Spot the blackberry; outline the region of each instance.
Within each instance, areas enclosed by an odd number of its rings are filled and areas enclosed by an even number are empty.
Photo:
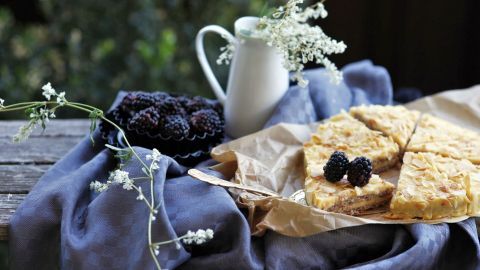
[[[192,129],[196,134],[200,134],[207,133],[211,134],[217,131],[221,131],[223,127],[223,122],[219,116],[214,110],[210,109],[203,109],[193,113],[190,118],[190,122]]]
[[[156,103],[156,106],[158,110],[162,116],[177,115],[183,116],[187,115],[183,107],[177,99],[173,97],[166,97],[166,98]]]
[[[153,92],[153,97],[155,101],[155,105],[158,105],[159,104],[167,98],[171,96],[167,93],[163,92],[155,92],[154,94]]]
[[[188,122],[183,116],[179,115],[168,115],[163,119],[162,124],[163,122],[163,127],[161,128],[161,132],[163,136],[167,137],[171,137],[178,140],[185,138],[188,136],[190,129]]]
[[[347,176],[347,180],[354,186],[358,186],[361,187],[367,185],[372,175],[372,164],[370,160],[368,158],[364,157],[356,157],[349,165]]]
[[[187,110],[187,105],[190,101],[191,99],[189,97],[182,95],[175,97],[176,99],[185,110]]]
[[[150,107],[148,108],[143,110],[135,114],[130,121],[128,125],[130,129],[134,129],[138,131],[145,131],[143,132],[152,131],[158,129],[159,119],[160,121],[160,116],[159,114],[154,107]]]
[[[140,111],[154,105],[155,103],[155,99],[152,94],[144,93],[128,93],[124,98],[121,104],[122,107],[125,112],[131,112],[132,114]]]
[[[199,111],[203,109],[210,109],[212,108],[206,99],[202,97],[198,96],[191,98],[185,105],[185,108],[189,114]]]
[[[339,151],[335,151],[330,157],[325,166],[323,167],[324,173],[325,178],[330,182],[336,182],[340,181],[347,172],[347,170],[349,166],[349,161],[347,157],[344,152]]]
[[[222,116],[223,114],[223,106],[220,102],[216,101],[214,101],[212,105],[211,103],[212,108],[216,111],[218,115]]]

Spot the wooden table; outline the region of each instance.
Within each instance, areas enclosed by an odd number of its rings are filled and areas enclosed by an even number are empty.
[[[88,133],[90,124],[88,120],[78,120],[54,120],[50,122],[46,130],[42,134],[41,129],[34,132],[28,141],[20,144],[12,144],[12,138],[16,133],[19,127],[25,123],[24,121],[0,121],[0,241],[4,240],[8,240],[8,225],[11,216],[33,186],[43,174],[46,170],[62,157]]]

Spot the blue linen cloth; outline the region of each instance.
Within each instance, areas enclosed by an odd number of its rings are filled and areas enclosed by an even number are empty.
[[[158,258],[164,269],[334,269],[340,268],[359,269],[478,269],[480,260],[479,245],[475,222],[471,219],[453,224],[424,225],[367,225],[336,230],[301,238],[292,238],[269,231],[262,237],[251,237],[248,223],[244,215],[224,188],[209,185],[185,175],[186,168],[182,167],[169,157],[163,156],[155,178],[155,196],[161,203],[157,219],[153,225],[153,241],[163,241],[184,234],[189,230],[212,228],[215,232],[215,238],[201,246],[183,246],[177,250],[174,244],[161,247]],[[146,231],[148,212],[143,203],[136,200],[136,194],[116,186],[100,194],[89,191],[89,184],[92,180],[105,179],[109,171],[115,167],[115,161],[110,152],[99,143],[93,146],[87,137],[45,174],[13,215],[10,228],[10,257],[11,269],[143,269],[156,269],[147,248]],[[266,126],[282,121],[305,123],[326,117],[354,104],[365,103],[387,104],[391,102],[392,91],[388,74],[383,68],[374,66],[368,61],[350,65],[344,68],[345,85],[333,86],[329,84],[321,69],[308,72],[310,83],[309,89],[291,88]],[[133,161],[125,168],[133,176],[140,175],[139,161]],[[205,168],[212,160],[198,165],[211,174],[218,174]],[[149,153],[148,149],[136,148],[142,157]],[[96,141],[102,140],[97,130],[94,135]],[[144,191],[149,190],[146,183],[140,183]],[[335,106],[328,102],[329,98],[335,101]],[[332,93],[336,87],[340,91]]]

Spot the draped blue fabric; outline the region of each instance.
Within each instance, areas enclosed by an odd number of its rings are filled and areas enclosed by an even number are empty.
[[[183,246],[178,250],[174,244],[161,247],[158,258],[163,268],[174,269],[334,269],[340,268],[361,269],[479,269],[479,244],[475,222],[471,219],[455,224],[424,225],[367,225],[336,230],[301,238],[288,237],[269,231],[262,237],[251,237],[248,223],[243,213],[225,189],[195,180],[185,174],[187,170],[168,157],[163,156],[155,176],[155,198],[160,203],[157,219],[153,225],[153,241],[162,241],[174,238],[192,230],[211,228],[215,233],[214,239],[200,246]],[[155,269],[147,247],[147,233],[148,211],[143,203],[137,200],[135,192],[123,190],[119,185],[99,194],[89,190],[90,181],[108,178],[108,172],[116,166],[111,152],[103,147],[98,131],[94,135],[97,142],[94,147],[87,137],[42,177],[12,217],[10,229],[10,269]],[[368,60],[348,65],[343,69],[345,81],[339,85],[332,85],[322,69],[306,72],[311,84],[305,89],[294,86],[290,88],[266,126],[281,122],[306,123],[322,119],[354,105],[363,103],[388,104],[392,102],[392,90],[389,76],[385,69],[373,65]],[[132,177],[141,175],[139,161],[132,161],[126,168]],[[136,148],[142,157],[149,153],[148,149]],[[149,189],[148,182],[139,182],[145,192]],[[218,174],[205,168],[209,162],[198,165],[211,174]]]

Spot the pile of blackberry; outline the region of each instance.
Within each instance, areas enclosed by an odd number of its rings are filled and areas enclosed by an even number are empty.
[[[223,137],[224,129],[223,108],[219,102],[197,96],[193,97],[182,95],[175,95],[162,92],[149,93],[143,92],[129,92],[118,106],[107,114],[108,119],[115,122],[125,130],[130,141],[134,141],[135,145],[152,148],[157,148],[162,152],[169,155],[186,156],[196,151],[208,152],[212,146],[219,143]],[[112,131],[113,127],[107,123],[102,123],[101,130],[104,134]]]
[[[360,157],[356,157],[353,161],[349,162],[348,158],[344,152],[339,151],[335,151],[327,162],[323,169],[326,180],[330,182],[339,182],[347,173],[347,179],[350,184],[354,186],[362,187],[369,183],[369,181],[372,175],[372,170],[373,170],[371,161],[367,158],[362,156]]]

